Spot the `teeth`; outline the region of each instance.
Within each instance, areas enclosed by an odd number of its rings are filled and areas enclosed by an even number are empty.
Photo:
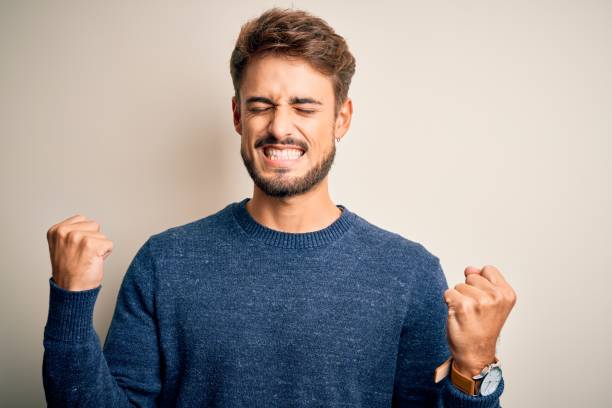
[[[277,159],[286,160],[293,160],[298,158],[304,153],[300,150],[296,149],[281,149],[267,148],[263,151],[265,155],[273,160],[279,160]]]

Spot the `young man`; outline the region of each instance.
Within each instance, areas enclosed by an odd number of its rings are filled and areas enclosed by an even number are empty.
[[[241,156],[254,184],[253,197],[231,203],[213,215],[151,236],[137,252],[122,282],[114,316],[102,351],[92,323],[94,303],[101,286],[103,262],[113,247],[96,222],[78,214],[50,227],[48,237],[53,269],[48,320],[45,328],[43,374],[47,402],[51,406],[308,407],[314,406],[411,407],[498,407],[504,383],[495,364],[495,343],[515,300],[515,293],[495,267],[466,268],[466,282],[449,290],[438,258],[417,243],[375,226],[330,198],[327,177],[335,155],[335,144],[347,133],[352,115],[352,100],[346,95],[356,64],[343,38],[320,19],[302,11],[271,9],[243,26],[230,61],[235,92],[232,103],[234,127],[241,138]],[[487,367],[486,379],[471,379]]]

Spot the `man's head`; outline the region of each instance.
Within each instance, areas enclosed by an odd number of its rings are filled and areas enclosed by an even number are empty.
[[[347,96],[350,82],[355,70],[355,61],[345,41],[324,20],[300,10],[273,8],[243,25],[231,57],[230,68],[235,91],[232,103],[235,130],[241,135],[241,155],[246,168],[256,185],[267,194],[276,197],[287,197],[307,192],[327,176],[335,155],[335,138],[341,138],[348,130],[352,113],[352,101]]]

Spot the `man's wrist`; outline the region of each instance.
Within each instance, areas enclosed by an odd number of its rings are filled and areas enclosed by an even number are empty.
[[[486,367],[490,364],[500,362],[495,356],[490,363],[479,366],[460,366],[455,359],[451,360],[451,381],[456,388],[469,395],[474,396],[479,394],[480,387],[482,379],[473,380],[473,377],[479,375],[483,370]]]
[[[455,361],[453,360],[451,363],[451,373],[450,378],[453,385],[458,389],[467,395],[474,396],[478,394],[478,390],[479,386],[478,381],[471,378],[478,373],[472,375],[470,371],[467,373],[458,369]]]
[[[454,366],[458,372],[465,376],[470,377],[477,375],[488,365],[497,361],[495,354],[493,354],[485,358],[476,360],[469,360],[458,358],[453,358]]]
[[[487,363],[481,366],[468,366],[462,365],[454,361],[454,369],[462,375],[466,377],[470,377],[470,378],[480,373],[484,367],[486,367]]]

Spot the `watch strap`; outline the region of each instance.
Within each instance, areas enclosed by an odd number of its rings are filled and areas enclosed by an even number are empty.
[[[453,359],[451,366],[451,380],[453,384],[459,388],[468,395],[473,396],[477,395],[479,391],[479,386],[482,380],[474,380],[473,378],[466,376],[462,374],[456,369],[455,365],[455,361]]]
[[[448,359],[435,369],[434,376],[434,382],[437,383],[450,374],[451,380],[454,385],[465,393],[472,396],[478,395],[480,390],[480,386],[484,377],[482,373],[477,376],[481,378],[476,379],[466,376],[461,373],[456,369],[453,358],[449,357]],[[496,356],[494,363],[499,363],[499,360]]]
[[[437,383],[444,379],[449,373],[451,367],[452,357],[449,357],[449,358],[436,368],[434,374],[434,382]]]

